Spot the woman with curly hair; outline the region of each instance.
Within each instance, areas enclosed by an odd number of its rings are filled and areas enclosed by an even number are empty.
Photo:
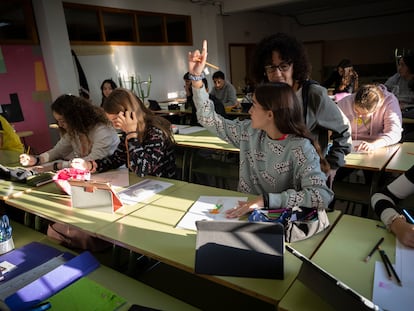
[[[174,140],[170,122],[164,118],[156,115],[142,103],[143,102],[131,92],[122,88],[118,88],[112,92],[104,102],[102,107],[114,128],[124,131],[119,144],[115,152],[111,155],[88,161],[85,159],[75,159],[71,162],[73,167],[83,169],[87,169],[93,172],[100,172],[126,165],[132,173],[133,172],[142,177],[148,175],[171,178],[175,176],[175,171]]]
[[[69,161],[76,157],[82,158],[88,161],[101,158],[111,154],[115,151],[119,143],[119,138],[115,130],[111,125],[105,114],[101,108],[95,106],[89,101],[81,97],[70,95],[61,95],[52,103],[51,107],[52,113],[59,127],[61,138],[53,148],[37,156],[25,154],[20,155],[20,163],[25,166],[36,166],[55,161],[52,165],[54,170],[58,170],[69,166]],[[45,165],[42,170],[50,170],[49,165]],[[65,160],[61,161],[56,162],[56,160]]]
[[[268,83],[260,84],[256,87],[253,97],[253,104],[249,111],[251,118],[244,120],[228,120],[217,114],[214,110],[214,106],[202,84],[203,72],[207,57],[207,41],[204,41],[202,51],[197,50],[188,54],[189,78],[192,82],[193,97],[197,110],[198,121],[211,132],[240,149],[240,162],[238,191],[247,193],[259,195],[248,202],[239,202],[237,206],[225,213],[228,218],[235,218],[257,209],[272,209],[279,208],[298,209],[302,207],[313,208],[324,210],[332,199],[333,193],[326,184],[326,174],[329,170],[329,165],[320,150],[318,143],[313,138],[304,122],[302,107],[293,90],[287,83]]]
[[[257,84],[264,82],[283,82],[289,84],[295,92],[303,108],[304,116],[306,125],[312,134],[313,138],[317,140],[331,168],[327,175],[330,184],[331,186],[337,169],[345,164],[345,155],[351,151],[351,128],[348,120],[333,101],[329,97],[325,88],[315,82],[309,79],[311,66],[308,59],[304,45],[295,38],[287,34],[281,33],[277,33],[264,38],[258,44],[252,62],[251,72],[253,81]],[[328,151],[328,142],[333,142]]]

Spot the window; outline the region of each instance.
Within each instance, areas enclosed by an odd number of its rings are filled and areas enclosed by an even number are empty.
[[[92,9],[65,8],[64,12],[68,31],[69,37],[71,41],[102,41],[101,30],[99,26],[99,16],[97,11]]]
[[[192,45],[191,22],[190,16],[137,11],[68,3],[63,3],[64,7],[69,36],[71,44],[83,44],[87,43],[106,44],[159,45]]]
[[[13,1],[2,1],[0,13],[0,43],[15,43],[19,44],[24,43],[30,43],[37,44],[38,41],[32,6],[30,0],[17,0]]]

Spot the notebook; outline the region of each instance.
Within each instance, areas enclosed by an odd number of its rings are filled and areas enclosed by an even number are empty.
[[[336,310],[340,311],[341,310],[347,311],[352,310],[381,310],[381,308],[374,304],[374,303],[358,293],[339,280],[303,255],[291,247],[286,244],[286,249],[302,261],[302,265],[297,279],[301,281],[305,285],[311,289],[325,301],[329,304]]]
[[[283,259],[284,247],[284,227],[279,223],[251,222],[237,221],[196,221],[197,232],[195,264],[195,272],[201,274],[244,277],[262,278],[271,279],[284,279],[284,263]]]

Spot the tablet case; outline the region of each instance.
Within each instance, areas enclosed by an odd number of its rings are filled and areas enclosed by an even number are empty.
[[[370,300],[369,300],[352,289],[329,273],[300,253],[291,247],[287,245],[286,249],[302,261],[302,265],[297,278],[299,280],[332,306],[336,310],[340,311],[357,310],[382,310]]]
[[[121,201],[112,187],[109,183],[90,181],[72,180],[68,180],[71,187],[71,193],[72,207],[76,208],[91,209],[98,211],[103,212],[113,213],[123,206]]]
[[[282,224],[278,223],[252,222],[228,221],[196,221],[197,232],[196,247],[195,272],[202,274],[245,277],[263,278],[270,279],[284,279],[284,229]]]

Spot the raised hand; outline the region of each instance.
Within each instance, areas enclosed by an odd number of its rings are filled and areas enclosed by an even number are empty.
[[[207,55],[207,41],[205,40],[204,39],[203,44],[202,51],[196,50],[193,52],[189,52],[188,57],[188,63],[189,65],[188,70],[190,74],[197,76],[201,76],[203,72],[206,63]]]

